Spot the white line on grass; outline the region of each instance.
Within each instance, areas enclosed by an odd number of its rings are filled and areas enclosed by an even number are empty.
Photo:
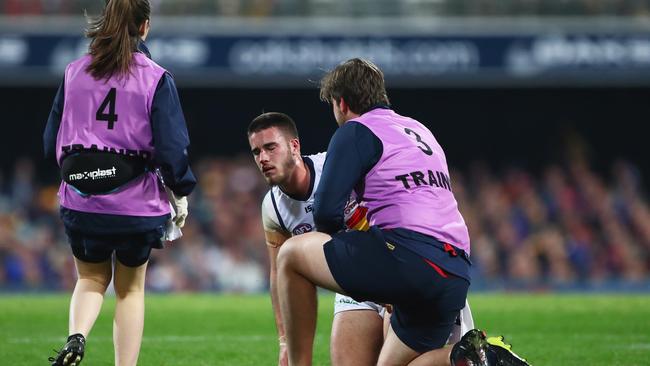
[[[622,348],[633,350],[650,350],[650,343],[637,343],[639,344],[634,344],[624,345]]]
[[[202,336],[164,335],[166,336],[147,336],[143,337],[143,343],[190,342],[234,341],[239,342],[256,342],[275,341],[276,337],[265,335],[224,335]],[[23,337],[7,339],[7,343],[18,344],[56,343],[65,341],[65,337]],[[112,337],[102,336],[93,336],[90,338],[93,342],[102,343],[112,343]]]

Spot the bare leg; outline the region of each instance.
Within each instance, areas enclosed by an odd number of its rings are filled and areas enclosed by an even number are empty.
[[[403,366],[408,364],[420,354],[413,350],[401,341],[393,331],[392,327],[389,327],[388,333],[378,361],[378,365],[383,366]]]
[[[289,366],[302,366],[311,365],[312,361],[313,342],[316,323],[317,300],[316,295],[316,285],[341,293],[344,292],[333,278],[326,261],[323,249],[323,245],[331,239],[330,235],[314,232],[294,237],[286,241],[282,246],[278,255],[278,291],[281,313],[287,338],[289,358]]]
[[[380,355],[378,365],[383,366],[401,366],[405,365],[414,366],[450,366],[450,357],[451,347],[446,347],[434,350],[421,354],[413,350],[401,341],[394,332],[391,327],[388,332],[388,334]]]
[[[90,263],[74,258],[75,264],[77,269],[78,277],[71,299],[69,318],[69,334],[74,334],[79,333],[87,337],[94,324],[101,309],[105,292],[111,280],[112,266],[110,260],[100,263]]]
[[[452,348],[447,346],[424,353],[419,353],[415,351],[401,341],[394,332],[392,327],[389,327],[384,346],[381,351],[377,365],[386,366],[401,366],[405,365],[414,366],[450,366],[449,356]]]
[[[392,314],[392,312],[388,312],[388,307],[385,311],[383,319],[383,335],[384,339],[387,337],[388,331],[390,327],[390,321]]]
[[[450,366],[450,355],[453,345],[449,345],[442,348],[430,351],[422,354],[410,363],[409,362],[409,366]]]
[[[116,305],[114,323],[113,335],[115,350],[115,364],[118,366],[131,366],[137,364],[142,338],[144,323],[144,296],[145,278],[147,263],[137,267],[128,267],[123,265],[116,261],[115,270],[115,280],[114,284],[116,295]]]
[[[333,366],[373,366],[377,364],[378,357],[382,347],[383,341],[383,333],[382,329],[383,323],[382,317],[374,310],[354,310],[350,311],[344,311],[336,314],[334,318],[332,329],[330,352]]]

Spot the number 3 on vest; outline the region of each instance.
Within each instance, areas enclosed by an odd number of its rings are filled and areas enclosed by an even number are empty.
[[[421,139],[421,137],[418,133],[413,130],[409,128],[405,128],[404,130],[406,134],[410,135],[414,135],[417,142],[423,145],[424,146],[417,146],[422,152],[429,156],[433,154],[433,152],[429,145]]]
[[[108,121],[107,128],[111,130],[114,128],[114,123],[118,121],[118,116],[115,112],[116,89],[112,87],[102,102],[99,108],[96,113],[96,121]],[[108,108],[108,113],[104,113],[107,108]]]

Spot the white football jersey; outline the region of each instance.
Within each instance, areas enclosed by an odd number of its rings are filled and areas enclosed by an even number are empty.
[[[318,187],[323,166],[325,161],[326,153],[322,152],[314,155],[303,156],[303,160],[306,164],[310,171],[310,187],[306,199],[291,196],[282,191],[279,186],[274,186],[269,190],[264,199],[262,205],[262,214],[264,229],[267,231],[276,231],[288,233],[293,236],[313,231],[315,227],[313,216],[313,212],[314,194]]]
[[[320,153],[315,155],[303,156],[303,160],[310,170],[310,188],[306,199],[291,196],[282,191],[278,186],[273,186],[266,195],[262,204],[262,214],[264,230],[288,233],[292,236],[307,233],[315,230],[313,215],[314,194],[318,187],[325,159],[327,153]],[[348,296],[337,294],[335,301],[335,313],[357,310],[373,310],[383,317],[384,311],[383,306],[370,302],[357,302]]]

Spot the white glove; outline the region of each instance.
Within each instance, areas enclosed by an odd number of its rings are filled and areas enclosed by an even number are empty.
[[[184,227],[185,220],[188,215],[188,206],[187,197],[177,195],[167,187],[165,187],[166,192],[169,200],[176,214],[172,217],[172,221],[180,228]]]

